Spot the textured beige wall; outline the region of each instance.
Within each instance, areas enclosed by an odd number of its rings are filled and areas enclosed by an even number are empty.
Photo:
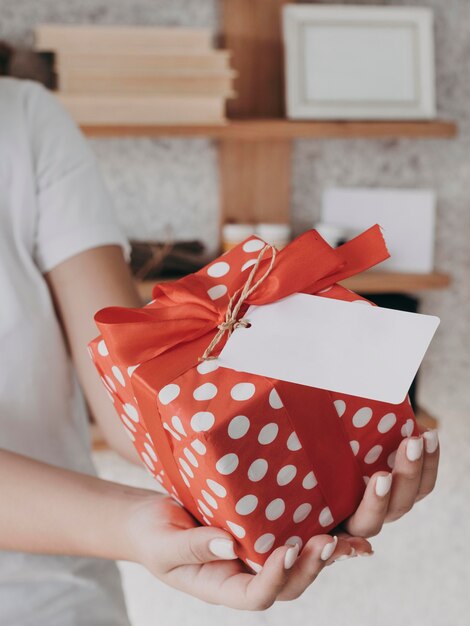
[[[297,232],[310,226],[318,216],[322,190],[329,185],[356,185],[401,187],[432,186],[438,191],[437,241],[436,245],[437,267],[453,274],[454,282],[450,290],[426,295],[423,299],[423,310],[441,316],[442,325],[424,365],[420,393],[422,404],[444,418],[448,408],[460,411],[470,410],[470,167],[470,2],[466,0],[414,0],[413,5],[432,6],[435,10],[438,108],[440,116],[457,120],[460,130],[458,139],[449,141],[422,140],[376,141],[355,140],[297,141],[294,152],[294,182],[292,200],[293,227]],[[178,237],[203,237],[212,246],[216,231],[218,188],[215,145],[207,140],[115,140],[93,141],[104,174],[114,198],[119,218],[128,234],[135,237],[160,236],[170,228]],[[40,0],[0,0],[0,37],[16,43],[31,44],[31,28],[38,22],[160,24],[207,26],[216,31],[218,26],[218,0]],[[346,4],[373,4],[358,1]],[[410,4],[398,0],[392,4]]]

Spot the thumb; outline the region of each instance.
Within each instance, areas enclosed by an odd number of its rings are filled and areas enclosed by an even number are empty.
[[[215,528],[205,527],[190,528],[192,529],[174,530],[171,534],[167,546],[167,552],[168,556],[167,560],[170,564],[171,568],[189,564],[199,564],[219,560],[233,560],[238,558],[235,552],[235,546],[232,537],[224,531]]]

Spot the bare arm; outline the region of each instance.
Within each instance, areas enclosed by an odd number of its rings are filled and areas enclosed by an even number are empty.
[[[154,492],[128,487],[41,463],[23,456],[0,450],[0,491],[2,504],[0,508],[0,550],[15,550],[36,553],[78,555],[100,557],[112,559],[130,558],[129,543],[122,520],[126,511],[132,503],[142,497],[155,496]]]
[[[137,293],[120,246],[102,246],[84,252],[72,257],[51,270],[46,276],[80,381],[90,408],[108,443],[112,448],[128,460],[141,464],[140,460],[118,419],[113,406],[110,402],[86,349],[87,345],[98,333],[93,317],[98,310],[107,306],[138,307],[142,304]]]

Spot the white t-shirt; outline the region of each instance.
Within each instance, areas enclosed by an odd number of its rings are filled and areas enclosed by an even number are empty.
[[[106,244],[126,244],[115,223],[112,208],[91,151],[74,124],[52,96],[41,86],[32,82],[0,77],[0,447],[59,466],[91,474],[95,471],[91,462],[89,432],[84,404],[68,355],[43,274],[66,259],[87,249]],[[128,625],[116,564],[94,559],[47,556],[0,552],[0,624],[19,626],[119,626]]]

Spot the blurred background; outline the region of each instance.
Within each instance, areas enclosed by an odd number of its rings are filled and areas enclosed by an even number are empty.
[[[38,79],[54,89],[89,138],[110,191],[122,229],[134,242],[133,265],[144,298],[160,276],[183,275],[254,230],[279,244],[315,225],[335,244],[348,238],[372,220],[390,224],[390,246],[398,263],[347,285],[386,305],[440,316],[441,326],[423,364],[414,400],[426,424],[439,426],[443,452],[442,469],[437,491],[403,520],[387,528],[374,540],[375,558],[337,563],[296,603],[275,606],[264,614],[244,614],[204,604],[163,586],[137,565],[121,564],[130,615],[135,626],[235,623],[281,625],[287,620],[337,626],[347,623],[364,625],[463,626],[470,623],[468,538],[470,447],[470,3],[466,0],[445,0],[343,3],[340,8],[380,6],[425,9],[402,14],[302,13],[283,14],[283,0],[0,0],[0,56],[8,74]],[[145,471],[126,464],[101,446],[97,437],[95,459],[102,476],[127,483],[153,486]],[[164,36],[166,49],[150,37],[147,44],[128,26],[173,27]],[[109,26],[117,29],[107,40],[102,31],[64,30],[64,26]],[[332,45],[337,34],[323,30],[336,21],[342,25],[341,46]],[[377,57],[373,73],[361,71],[375,44]],[[333,2],[297,3],[295,8],[328,8]],[[380,41],[390,44],[391,56],[381,50]],[[377,218],[371,218],[370,206],[377,207]],[[127,58],[125,68],[113,58]]]

